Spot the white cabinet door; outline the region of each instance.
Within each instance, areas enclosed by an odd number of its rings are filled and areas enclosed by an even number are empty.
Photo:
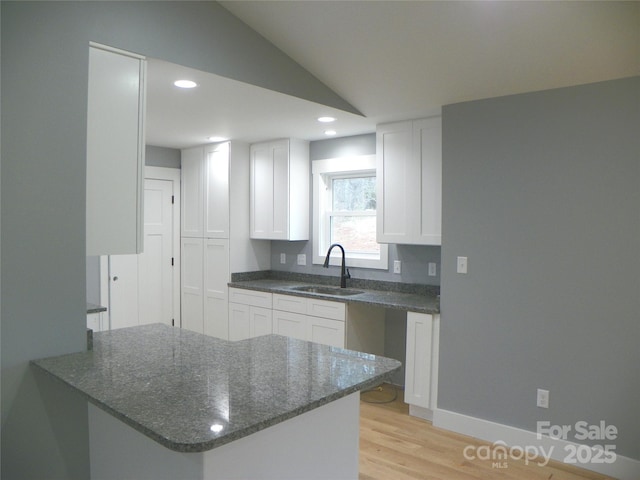
[[[273,333],[272,310],[258,307],[250,307],[249,317],[250,323],[250,336],[253,337],[267,335]]]
[[[306,315],[296,313],[273,310],[273,333],[299,339],[303,340],[307,340],[307,334],[308,336],[307,328]]]
[[[229,142],[204,147],[204,236],[208,238],[229,238]]]
[[[204,295],[203,258],[203,239],[199,238],[191,238],[185,237],[181,239],[181,275],[182,279],[181,304],[181,327],[201,333],[204,333],[204,322],[203,307]]]
[[[250,328],[250,311],[251,307],[248,305],[229,302],[229,318],[228,339],[231,341],[239,341],[251,337]]]
[[[264,308],[230,302],[229,305],[229,340],[233,341],[237,341],[258,336],[267,335],[273,333],[272,318],[272,310]]]
[[[267,143],[263,144],[252,145],[250,151],[250,206],[251,238],[270,238],[273,227],[273,193],[274,171],[271,145]]]
[[[294,139],[285,139],[251,145],[250,150],[250,237],[257,239],[284,240],[309,240],[309,196],[310,170],[308,148],[308,142]]]
[[[441,245],[441,184],[442,180],[441,167],[441,117],[434,117],[427,119],[386,124],[377,126],[377,185],[378,197],[377,220],[377,241],[383,243]]]
[[[203,153],[202,147],[193,148],[182,150],[181,157],[181,236],[186,237],[203,237],[203,215],[204,195],[203,191],[204,187],[203,176],[204,176]]]
[[[296,200],[290,198],[289,142],[285,140],[273,142],[271,146],[271,157],[273,173],[272,191],[271,195],[272,199],[271,220],[271,232],[272,238],[285,240],[288,239],[289,229],[289,202]]]
[[[377,146],[377,192],[378,197],[377,220],[377,240],[381,243],[400,243],[411,235],[411,211],[416,205],[409,203],[411,195],[415,195],[416,186],[414,180],[417,170],[413,164],[412,145],[412,122],[398,122],[391,124],[383,125],[378,127],[376,136]]]
[[[441,245],[442,183],[442,134],[441,119],[437,117],[413,122],[414,151],[419,152],[418,157],[420,161],[420,195],[419,203],[420,207],[419,230],[416,243],[431,245]]]
[[[89,50],[89,70],[87,126],[86,255],[135,254],[143,251],[142,189],[144,158],[145,77],[146,65],[144,57],[108,47],[92,44]]]
[[[437,381],[439,346],[439,315],[433,315],[407,312],[407,321],[406,359],[405,380],[405,403],[432,410],[436,408],[437,402]]]
[[[204,245],[204,333],[213,336],[224,339],[228,339],[228,299],[229,265],[229,250],[228,239],[205,239]]]
[[[213,238],[229,238],[229,164],[230,146],[228,141],[224,143],[182,150],[181,160],[182,164],[182,204],[181,235],[190,237]]]
[[[308,316],[307,319],[307,340],[335,347],[344,348],[345,346],[345,322],[341,321],[324,318]]]

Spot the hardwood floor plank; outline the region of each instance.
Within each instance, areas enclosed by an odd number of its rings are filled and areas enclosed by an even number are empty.
[[[541,466],[535,461],[515,460],[510,456],[502,462],[465,458],[464,448],[470,445],[475,447],[490,446],[490,443],[434,427],[431,423],[408,415],[408,405],[404,403],[402,390],[394,391],[394,387],[385,384],[381,389],[361,394],[359,480],[572,480],[613,480],[606,476],[551,460],[547,465]],[[384,401],[390,403],[367,403]]]

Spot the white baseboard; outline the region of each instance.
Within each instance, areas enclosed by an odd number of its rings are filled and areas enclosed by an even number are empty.
[[[410,404],[409,405],[409,415],[417,417],[429,421],[433,421],[434,411],[430,409]]]
[[[586,453],[586,459],[601,458],[602,451],[585,445],[541,435],[533,432],[441,409],[435,409],[433,416],[433,426],[445,429],[508,447],[519,447],[527,453],[541,453],[543,457],[548,457],[555,460],[623,480],[635,480],[640,479],[640,461],[617,454],[612,463],[597,463],[590,461],[571,463],[571,452],[575,460],[576,449],[580,448],[581,453]],[[508,458],[493,459],[499,464]],[[472,455],[473,451],[469,449],[468,454]],[[589,451],[584,450],[587,446]]]

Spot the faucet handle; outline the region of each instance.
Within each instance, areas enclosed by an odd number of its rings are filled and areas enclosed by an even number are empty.
[[[345,278],[351,278],[350,273],[348,268],[346,269]]]

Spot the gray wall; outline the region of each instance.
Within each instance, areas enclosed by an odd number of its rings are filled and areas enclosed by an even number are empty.
[[[216,3],[206,2],[1,2],[2,174],[1,248],[2,321],[1,330],[2,392],[2,478],[89,478],[86,402],[34,376],[27,363],[32,359],[85,349],[85,275],[85,170],[88,45],[91,40],[262,86],[340,108],[350,106]]]
[[[570,426],[581,420],[597,425],[602,420],[619,428],[616,453],[640,460],[640,375],[640,319],[640,213],[640,77],[629,79],[446,106],[443,110],[443,256],[439,408],[534,431],[538,420]],[[550,409],[536,408],[537,387],[550,390]],[[468,256],[468,275],[455,274],[456,256]]]
[[[418,246],[389,245],[389,270],[378,270],[350,268],[352,277],[364,279],[432,285],[440,285],[440,247]],[[272,269],[319,275],[337,276],[335,268],[325,269],[320,265],[312,265],[312,240],[295,242],[271,241],[271,261]],[[375,133],[371,134],[337,138],[310,142],[310,161],[315,160],[360,155],[376,154],[376,144]],[[428,262],[436,262],[438,275],[430,278],[427,274]],[[393,274],[393,260],[402,260],[402,274]],[[297,255],[302,253],[306,254],[307,266],[300,266],[296,264]],[[310,178],[310,218],[313,218],[312,211],[312,186]],[[285,253],[287,262],[284,266],[280,262],[280,253]],[[310,238],[312,238],[312,225],[310,225]]]
[[[148,145],[146,145],[145,154],[145,164],[148,166],[152,166],[170,168],[181,168],[181,151],[177,149]]]

